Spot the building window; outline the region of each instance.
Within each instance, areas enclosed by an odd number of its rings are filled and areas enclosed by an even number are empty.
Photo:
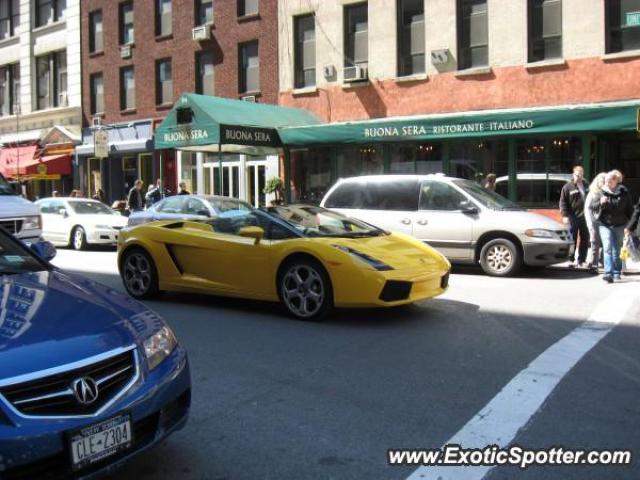
[[[425,72],[425,43],[424,12],[424,0],[398,0],[397,8],[398,42],[398,75],[401,76],[420,74]]]
[[[196,93],[207,95],[214,95],[214,75],[213,52],[209,51],[202,51],[196,53],[196,66],[197,70],[196,83]]]
[[[90,76],[90,93],[91,97],[90,102],[91,114],[104,113],[104,84],[103,77],[102,73],[96,73],[91,75]]]
[[[170,35],[172,32],[172,0],[156,0],[155,32],[156,36],[161,36]]]
[[[458,0],[458,55],[459,69],[465,69],[486,66],[488,65],[488,27],[487,4],[487,0]]]
[[[158,105],[169,104],[173,102],[173,93],[172,72],[171,59],[164,59],[156,62],[156,102]]]
[[[0,40],[14,36],[16,33],[16,29],[19,24],[19,0],[0,0]]]
[[[329,149],[315,148],[291,152],[291,198],[293,202],[319,204],[331,185],[331,154]]]
[[[640,49],[640,0],[606,0],[605,4],[606,30],[606,53],[612,53]]]
[[[390,150],[390,173],[395,174],[426,174],[443,172],[443,161],[442,144],[429,142],[416,144],[402,142],[404,143],[394,143],[389,146]]]
[[[259,0],[238,0],[238,16],[240,17],[252,15],[255,15],[259,13]]]
[[[120,44],[123,45],[134,43],[134,11],[132,2],[129,1],[119,4],[119,36]]]
[[[0,67],[0,116],[12,115],[17,113],[20,96],[20,73],[19,64],[13,64]]]
[[[529,0],[529,62],[535,62],[562,57],[562,0]]]
[[[450,165],[448,174],[455,177],[473,180],[481,184],[485,182],[488,174],[493,173],[499,178],[508,175],[508,145],[506,140],[493,140],[487,141],[475,140],[450,142]]]
[[[344,37],[345,67],[351,67],[356,65],[360,65],[366,67],[368,63],[368,3],[346,6],[344,6],[344,27],[345,33]]]
[[[199,26],[213,23],[213,0],[196,0],[195,4],[195,8],[196,18],[195,20],[196,26]]]
[[[240,93],[260,92],[260,74],[258,50],[258,41],[253,41],[248,43],[242,44],[239,47],[240,71],[239,73]]]
[[[120,69],[120,106],[121,110],[130,110],[135,108],[135,88],[134,67],[128,66]]]
[[[311,14],[294,18],[295,52],[295,88],[314,87],[316,83],[316,70],[315,15]]]
[[[66,7],[66,0],[36,0],[35,4],[36,8],[35,17],[37,27],[43,26],[47,24],[63,20]]]
[[[36,109],[38,110],[63,106],[67,106],[67,74],[66,51],[61,51],[36,58],[36,79],[37,102]]]
[[[89,42],[89,49],[90,53],[101,52],[103,51],[103,34],[102,11],[97,9],[89,14],[90,31]]]
[[[339,147],[336,149],[337,163],[337,177],[342,178],[373,174],[382,174],[384,171],[384,157],[382,145],[363,145],[359,146],[349,146]]]

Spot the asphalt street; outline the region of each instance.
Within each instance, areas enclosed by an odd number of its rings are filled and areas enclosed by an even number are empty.
[[[475,268],[455,268],[446,295],[408,307],[386,310],[340,310],[323,323],[305,323],[287,318],[275,304],[171,293],[146,304],[167,319],[189,351],[192,369],[193,401],[189,424],[153,451],[146,452],[115,475],[120,479],[407,479],[418,467],[387,465],[388,448],[438,448],[457,435],[493,399],[537,358],[571,335],[588,319],[612,316],[618,320],[572,367],[552,381],[555,386],[521,426],[514,421],[524,402],[507,400],[496,418],[515,427],[513,442],[528,448],[618,448],[635,450],[631,466],[535,466],[523,471],[512,467],[495,467],[484,476],[491,480],[517,478],[533,479],[640,478],[640,275],[625,275],[621,283],[609,285],[588,273],[556,268],[508,279],[489,278]],[[124,291],[115,265],[115,252],[106,250],[82,252],[60,249],[53,263]],[[614,296],[630,298],[628,309]]]

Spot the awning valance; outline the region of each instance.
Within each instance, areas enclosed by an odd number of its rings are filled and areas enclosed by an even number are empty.
[[[68,175],[72,174],[71,155],[57,155],[39,156],[38,145],[27,145],[25,146],[10,148],[4,148],[0,153],[0,170],[4,176],[10,177],[37,178],[34,176]]]
[[[256,154],[269,153],[282,146],[277,129],[284,126],[294,126],[318,124],[319,120],[312,114],[305,110],[196,94],[184,94],[176,103],[165,119],[155,132],[154,141],[155,149],[178,149],[204,151],[218,151],[218,144],[221,151]]]
[[[597,132],[616,131],[634,131],[638,128],[640,101],[597,104],[514,110],[502,110],[430,115],[316,125],[283,127],[278,130],[283,143],[288,146],[317,146],[335,144],[365,144],[386,142],[421,141],[519,135]]]

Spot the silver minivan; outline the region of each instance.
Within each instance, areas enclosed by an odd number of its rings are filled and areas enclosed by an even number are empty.
[[[453,263],[479,264],[488,275],[507,276],[517,273],[523,265],[538,268],[567,261],[573,252],[573,241],[568,228],[547,217],[527,211],[518,205],[472,181],[436,175],[389,175],[365,176],[341,179],[327,192],[320,205],[363,220],[386,230],[407,233],[437,248]]]

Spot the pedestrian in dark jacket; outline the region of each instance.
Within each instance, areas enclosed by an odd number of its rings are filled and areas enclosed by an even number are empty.
[[[587,184],[584,180],[584,171],[582,166],[575,166],[573,169],[573,178],[562,188],[559,202],[559,206],[564,224],[569,224],[571,233],[573,237],[576,250],[576,256],[574,266],[585,264],[590,242],[590,238],[584,210],[585,206],[585,199],[589,188]]]
[[[179,190],[178,195],[190,195],[190,193],[187,189],[186,186],[186,182],[180,182],[179,185]]]
[[[622,263],[620,256],[624,235],[624,229],[628,226],[633,210],[633,204],[627,188],[620,183],[620,177],[616,171],[606,173],[605,184],[600,192],[594,196],[591,206],[596,214],[600,223],[599,229],[604,251],[604,265],[605,273],[602,279],[609,283],[620,279],[622,268]]]
[[[145,202],[145,198],[142,192],[143,180],[137,179],[128,194],[127,207],[127,211],[131,212],[144,209]]]
[[[625,229],[625,235],[630,235],[634,233],[637,229],[640,218],[640,196],[638,201],[634,207],[632,215],[630,220],[627,225]]]

